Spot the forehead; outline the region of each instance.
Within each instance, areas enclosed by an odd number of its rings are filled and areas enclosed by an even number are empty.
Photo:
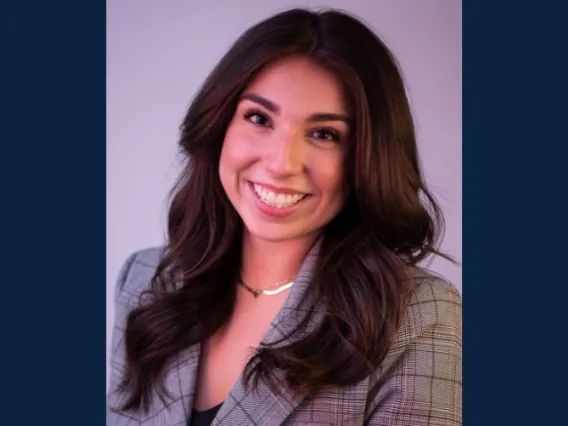
[[[348,113],[341,84],[333,73],[303,57],[292,57],[280,60],[266,67],[246,89],[244,93],[254,93],[264,97],[278,105],[281,109],[283,114],[293,112],[297,114],[311,114],[315,112]]]

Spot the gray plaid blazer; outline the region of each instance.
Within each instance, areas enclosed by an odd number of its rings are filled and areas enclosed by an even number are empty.
[[[354,385],[338,387],[311,398],[301,394],[289,392],[283,383],[280,397],[261,381],[256,392],[246,392],[240,378],[236,383],[213,421],[212,426],[340,425],[345,426],[367,425],[371,426],[394,425],[414,426],[429,425],[460,425],[462,417],[462,315],[460,295],[450,284],[420,270],[415,276],[414,292],[405,316],[388,354],[375,374]],[[156,396],[149,413],[118,413],[111,410],[125,399],[116,390],[124,370],[124,350],[123,337],[127,313],[137,305],[140,292],[147,288],[162,253],[162,249],[147,249],[131,255],[122,267],[115,291],[115,322],[113,331],[110,386],[107,401],[107,426],[185,426],[191,414],[200,354],[200,344],[188,348],[173,359],[166,371],[165,385],[173,398],[164,403]],[[263,341],[269,344],[293,328],[305,310],[300,301],[312,277],[318,248],[317,244],[305,259],[288,299],[268,330]],[[312,319],[313,325],[324,312],[320,310]]]

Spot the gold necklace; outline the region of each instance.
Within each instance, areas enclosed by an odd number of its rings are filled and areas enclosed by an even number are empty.
[[[276,283],[273,287],[266,289],[257,289],[253,288],[247,285],[240,277],[238,281],[240,285],[241,285],[255,297],[255,298],[262,294],[270,296],[278,294],[290,288],[294,284],[293,280],[282,282]]]

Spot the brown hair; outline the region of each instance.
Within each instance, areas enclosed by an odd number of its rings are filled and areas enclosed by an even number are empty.
[[[162,382],[165,363],[181,350],[208,338],[229,319],[234,304],[241,257],[242,222],[223,190],[218,173],[218,167],[223,139],[242,92],[266,65],[287,55],[304,55],[335,74],[344,86],[354,117],[354,131],[345,158],[345,166],[349,196],[343,209],[326,227],[310,292],[324,305],[325,315],[320,325],[307,336],[283,347],[260,347],[245,370],[247,383],[263,378],[270,382],[275,369],[283,370],[289,387],[315,392],[325,385],[353,384],[363,379],[378,366],[384,357],[403,314],[410,286],[406,270],[431,254],[443,255],[436,249],[443,227],[443,219],[439,208],[425,186],[419,163],[413,122],[402,78],[395,60],[381,40],[359,20],[345,13],[332,10],[317,12],[295,9],[274,16],[252,27],[239,38],[209,76],[191,104],[182,124],[180,146],[187,162],[173,194],[169,211],[167,249],[152,281],[150,301],[129,313],[125,334],[127,368],[120,389],[129,396],[122,410],[148,410],[153,390],[162,398],[168,397]]]

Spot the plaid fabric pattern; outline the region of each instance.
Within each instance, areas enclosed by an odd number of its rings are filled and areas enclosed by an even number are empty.
[[[242,380],[237,381],[213,422],[212,426],[257,426],[303,425],[382,426],[391,425],[420,426],[425,425],[456,426],[462,424],[462,303],[460,295],[450,284],[422,271],[417,271],[412,299],[389,352],[376,374],[352,386],[338,387],[312,398],[289,392],[283,383],[278,396],[262,381],[256,392],[246,392]],[[162,249],[147,249],[131,255],[120,272],[115,292],[115,322],[112,339],[111,382],[107,402],[107,426],[181,426],[187,424],[192,408],[200,356],[200,345],[189,348],[171,360],[166,375],[166,387],[173,397],[164,403],[157,397],[153,400],[151,412],[147,414],[114,412],[112,408],[120,404],[124,397],[115,391],[124,370],[124,353],[123,338],[126,316],[137,305],[139,293],[147,287],[162,253]],[[313,274],[319,246],[317,244],[305,259],[287,300],[262,340],[267,343],[274,342],[289,331],[305,315],[309,301],[301,302]],[[316,309],[310,320],[313,327],[324,312]]]

